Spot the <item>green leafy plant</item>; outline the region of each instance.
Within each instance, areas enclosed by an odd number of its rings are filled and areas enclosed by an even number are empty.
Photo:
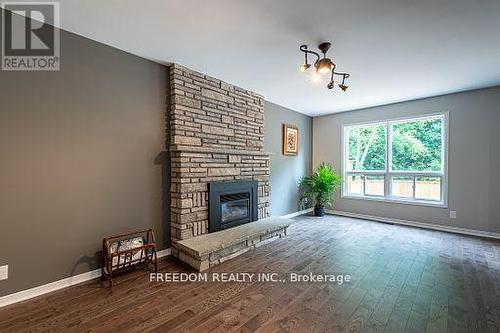
[[[341,176],[337,174],[332,166],[323,162],[316,169],[313,175],[304,177],[299,182],[300,201],[308,206],[314,206],[315,210],[322,210],[326,207],[330,206],[337,190],[341,186],[342,180]],[[323,215],[322,211],[320,215]]]

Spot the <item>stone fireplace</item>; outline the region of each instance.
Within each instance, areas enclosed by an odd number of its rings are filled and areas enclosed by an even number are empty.
[[[235,198],[225,197],[225,221],[227,227],[231,225],[231,214],[242,214],[245,204],[251,201],[256,204],[250,220],[262,219],[269,216],[269,156],[264,150],[264,100],[262,96],[176,64],[171,64],[169,68],[168,89],[167,93],[168,107],[166,116],[167,126],[167,139],[170,157],[170,218],[172,249],[173,255],[178,256],[177,242],[209,233],[210,228],[209,223],[209,187],[220,182],[236,182],[249,181],[254,183],[257,191],[245,202],[245,197]]]

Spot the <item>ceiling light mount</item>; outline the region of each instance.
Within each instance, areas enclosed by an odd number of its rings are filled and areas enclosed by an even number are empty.
[[[325,56],[326,54],[330,48],[331,47],[331,43],[329,42],[323,42],[318,45],[318,48]]]
[[[330,81],[327,85],[327,89],[333,89],[335,84],[334,80],[335,76],[342,76],[342,83],[338,85],[341,90],[345,92],[348,87],[345,83],[346,79],[351,75],[347,73],[335,72],[336,65],[331,59],[326,57],[326,53],[328,52],[331,47],[331,42],[323,42],[318,45],[319,51],[323,54],[323,58],[319,53],[309,50],[307,45],[301,45],[299,49],[304,53],[304,63],[300,67],[300,72],[305,72],[313,65],[317,74],[326,74],[331,72],[331,76]],[[311,65],[308,61],[308,55],[312,55],[316,57],[316,61]]]

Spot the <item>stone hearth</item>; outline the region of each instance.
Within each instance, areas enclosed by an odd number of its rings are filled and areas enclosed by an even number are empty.
[[[176,244],[179,253],[178,257],[183,261],[199,271],[201,271],[235,257],[250,250],[254,249],[280,238],[286,236],[287,229],[291,222],[291,220],[279,217],[271,217],[257,221],[232,228],[184,240],[178,241]]]

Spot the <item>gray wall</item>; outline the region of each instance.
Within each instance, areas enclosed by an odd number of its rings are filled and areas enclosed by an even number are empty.
[[[271,215],[276,216],[283,215],[299,211],[297,185],[298,181],[301,177],[310,173],[311,168],[312,148],[311,144],[312,126],[312,118],[270,102],[266,102],[264,106],[265,128],[264,147],[265,151],[271,153],[270,170],[271,194]],[[299,128],[299,152],[297,156],[287,156],[282,154],[282,123],[287,123],[295,125]]]
[[[98,254],[103,236],[138,228],[153,227],[158,234],[160,250],[167,246],[163,239],[161,195],[162,173],[161,158],[156,158],[164,148],[164,124],[166,85],[165,67],[72,34],[61,32],[61,72],[0,72],[0,236],[0,265],[9,264],[9,280],[0,281],[0,296],[98,268],[100,259]]]
[[[448,209],[350,199],[340,199],[335,202],[335,209],[342,211],[421,222],[493,232],[500,232],[500,183],[498,175],[500,168],[500,87],[466,92],[407,102],[314,118],[313,145],[313,164],[317,165],[322,161],[332,162],[340,171],[341,163],[341,128],[343,124],[425,114],[434,112],[449,111],[449,164]],[[457,219],[449,219],[449,210],[457,210]]]
[[[159,250],[170,246],[168,219],[168,156],[165,152],[166,67],[75,35],[61,31],[61,70],[57,72],[0,72],[0,182],[1,186],[0,197],[0,265],[9,264],[9,280],[0,281],[0,297],[12,293],[99,268],[102,237],[132,229],[152,227],[157,233]],[[273,154],[271,158],[271,214],[282,215],[297,211],[297,180],[310,172],[311,150],[312,118],[271,103],[265,102],[265,149]],[[281,154],[282,126],[285,122],[297,125],[300,130],[300,153],[297,157],[285,156]]]

